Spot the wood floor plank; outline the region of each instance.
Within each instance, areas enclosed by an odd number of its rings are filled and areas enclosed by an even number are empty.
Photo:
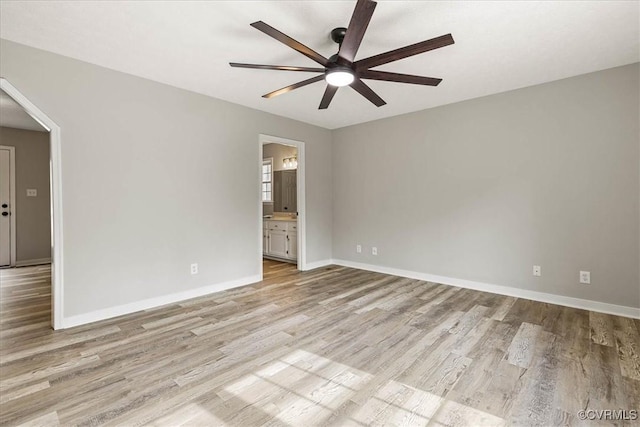
[[[585,368],[588,373],[589,385],[589,408],[594,409],[605,408],[624,409],[627,404],[623,381],[616,349],[612,347],[606,346],[594,345],[585,363]]]
[[[493,414],[501,418],[506,418],[510,412],[514,402],[521,392],[524,382],[522,378],[528,369],[511,364],[503,359],[498,365],[492,378],[490,379],[478,405],[480,410],[487,413]]]
[[[49,387],[49,381],[43,381],[23,387],[18,387],[11,391],[7,391],[0,394],[0,405],[4,404],[9,401],[33,394],[38,391],[43,390]]]
[[[528,350],[533,356],[528,363],[527,370],[522,377],[523,382],[521,391],[515,398],[508,417],[514,425],[549,425],[555,416],[554,404],[555,388],[558,367],[556,335],[540,330],[535,339],[535,346]]]
[[[640,395],[640,381],[627,378],[623,376],[623,388],[622,392],[626,395],[627,399],[625,408],[633,408],[638,409],[640,417],[640,413]]]
[[[542,330],[540,326],[524,322],[523,322],[520,327],[507,351],[506,358],[511,364],[524,368],[528,368],[533,360],[536,342]]]
[[[21,427],[45,427],[58,426],[60,425],[58,417],[55,411],[48,413],[20,424]]]
[[[499,427],[507,425],[505,420],[488,413],[449,400],[445,400],[440,407],[428,425],[431,426],[446,426],[451,427],[474,426],[490,426]]]
[[[444,399],[437,395],[415,388],[410,387],[412,393],[402,406],[398,407],[387,420],[388,425],[403,427],[409,427],[421,425],[427,425],[433,418],[438,409],[441,405]]]
[[[482,410],[481,401],[487,393],[487,389],[497,372],[498,367],[504,356],[504,352],[496,349],[492,349],[481,357],[475,359],[469,358],[471,362],[469,366],[465,369],[460,378],[455,384],[450,392],[446,395],[447,399],[477,409]]]
[[[612,347],[614,344],[612,316],[603,313],[589,312],[589,322],[591,333],[591,340],[593,343]]]
[[[445,397],[448,394],[468,368],[472,361],[471,359],[461,355],[453,353],[449,354],[429,377],[421,385],[420,389],[436,395]]]
[[[297,271],[294,265],[265,260],[263,282],[63,331],[50,330],[50,268],[45,266],[0,270],[0,425],[148,425],[309,426],[384,425],[576,425],[579,409],[635,409],[640,403],[640,321],[630,319],[344,267],[331,266],[304,272]]]
[[[390,381],[378,390],[374,398],[368,400],[355,411],[350,416],[355,425],[385,425],[388,418],[392,417],[398,408],[402,408],[413,393],[413,389],[407,385],[393,381]]]
[[[511,309],[517,300],[517,298],[511,297],[503,297],[499,305],[496,307],[491,316],[491,319],[495,320],[500,321],[504,320],[504,318]]]
[[[614,331],[614,335],[618,357],[622,375],[625,377],[640,381],[640,337],[636,330],[632,319],[619,317],[613,318]]]

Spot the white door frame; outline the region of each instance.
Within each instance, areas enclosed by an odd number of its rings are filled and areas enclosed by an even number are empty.
[[[9,183],[10,199],[9,201],[10,207],[10,267],[15,267],[16,263],[16,249],[17,251],[16,242],[16,191],[15,182],[16,178],[15,167],[15,147],[0,145],[0,149],[4,149],[9,151],[10,163]]]
[[[259,134],[259,176],[262,176],[263,148],[263,144],[275,143],[297,147],[297,171],[296,175],[297,179],[297,229],[298,251],[297,268],[302,271],[306,270],[306,221],[305,184],[305,142],[294,140],[269,135]],[[263,226],[262,193],[261,180],[258,178],[257,183],[258,190],[259,224],[258,236],[259,248],[258,254],[260,277],[263,278],[263,268],[262,264],[263,254]]]
[[[51,314],[52,328],[57,329],[63,328],[63,265],[63,232],[61,154],[60,129],[58,125],[26,98],[23,94],[4,78],[0,78],[0,87],[24,109],[31,117],[49,131],[50,139],[50,161],[51,221],[52,265]]]

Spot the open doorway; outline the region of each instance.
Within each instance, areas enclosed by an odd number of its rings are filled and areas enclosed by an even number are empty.
[[[22,313],[23,322],[48,323],[55,329],[62,328],[61,237],[60,171],[59,164],[59,128],[5,79],[0,79],[0,261],[2,283],[2,319],[14,317],[11,312]]]
[[[295,264],[298,270],[304,270],[306,261],[305,232],[305,209],[304,142],[266,135],[260,135],[259,141],[260,193],[259,203],[260,221],[260,244],[259,256],[262,276],[263,260]]]

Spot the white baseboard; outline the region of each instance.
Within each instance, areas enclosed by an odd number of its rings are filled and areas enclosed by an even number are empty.
[[[307,270],[333,265],[337,265],[426,281],[492,293],[537,301],[627,317],[640,319],[640,308],[624,306],[522,289],[461,279],[381,266],[337,259],[329,259],[312,262],[305,265]],[[65,329],[140,311],[156,308],[164,305],[171,304],[225,290],[255,283],[261,280],[259,274],[239,279],[149,299],[91,312],[63,318],[61,327]]]
[[[311,270],[328,266],[334,264],[334,260],[330,259],[326,259],[324,260],[316,261],[308,263],[306,263],[304,270],[304,271]]]
[[[64,329],[82,325],[140,311],[156,308],[164,305],[177,303],[186,300],[207,295],[229,289],[247,285],[261,281],[260,275],[255,275],[243,278],[198,288],[176,293],[147,299],[114,307],[99,310],[63,318],[62,323],[62,328]]]
[[[640,308],[630,307],[571,297],[498,285],[424,273],[356,262],[337,259],[332,262],[337,265],[387,274],[470,289],[531,300],[610,314],[633,318],[640,319]]]
[[[51,258],[49,257],[50,258],[45,258],[35,259],[16,261],[16,267],[21,267],[39,265],[47,264],[51,264]]]

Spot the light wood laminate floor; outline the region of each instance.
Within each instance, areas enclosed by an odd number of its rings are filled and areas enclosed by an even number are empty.
[[[330,267],[299,273],[292,264],[265,261],[265,280],[253,285],[68,330],[52,331],[49,326],[49,267],[32,267],[0,271],[1,286],[0,329],[0,425],[189,425],[272,426],[423,425],[594,425],[577,419],[578,410],[640,410],[640,321],[636,320],[341,267]],[[610,424],[634,424],[629,421]]]

